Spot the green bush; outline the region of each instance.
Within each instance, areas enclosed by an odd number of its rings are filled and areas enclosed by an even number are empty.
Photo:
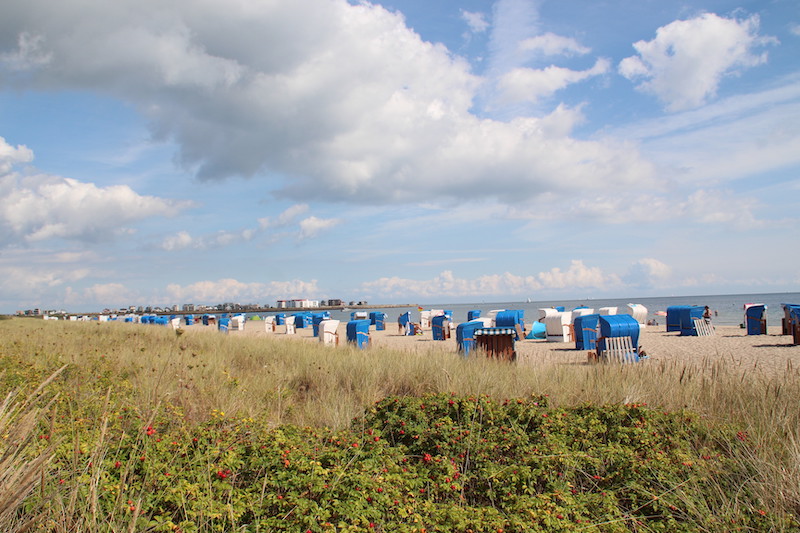
[[[131,521],[137,531],[452,531],[456,532],[599,531],[766,531],[796,527],[791,518],[768,514],[743,486],[752,473],[741,459],[749,445],[747,436],[734,430],[710,429],[699,417],[687,412],[664,413],[641,405],[552,408],[543,397],[498,402],[486,397],[464,397],[440,394],[421,397],[389,397],[375,404],[347,430],[332,432],[286,426],[269,429],[249,420],[230,421],[221,416],[205,425],[188,428],[168,418],[146,422],[131,413],[122,413],[106,425],[102,456],[92,452],[98,442],[64,445],[54,465],[58,474],[50,487],[71,486],[85,503],[95,501],[97,520],[114,530]]]

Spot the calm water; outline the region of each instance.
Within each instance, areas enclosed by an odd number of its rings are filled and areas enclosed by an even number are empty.
[[[658,311],[666,311],[667,306],[678,305],[707,305],[718,314],[713,319],[713,324],[739,326],[743,321],[743,305],[748,303],[767,304],[767,321],[769,326],[779,326],[784,315],[781,303],[800,304],[800,293],[771,293],[765,294],[690,296],[638,298],[634,300],[624,299],[554,300],[524,302],[504,302],[461,304],[436,303],[420,304],[424,309],[445,309],[453,311],[453,322],[458,323],[466,321],[468,310],[480,309],[483,315],[493,309],[521,309],[525,311],[525,322],[533,322],[539,318],[539,308],[562,306],[568,311],[581,306],[593,308],[597,311],[601,307],[618,307],[618,314],[629,312],[628,303],[635,303],[643,305],[648,309],[648,319],[656,320],[659,325],[665,324],[665,317],[654,315]],[[390,324],[401,314],[407,311],[412,311],[412,316],[415,321],[419,318],[416,306],[405,308],[377,308],[372,310],[385,312],[388,316]],[[330,317],[345,321],[350,319],[350,312],[332,311]]]

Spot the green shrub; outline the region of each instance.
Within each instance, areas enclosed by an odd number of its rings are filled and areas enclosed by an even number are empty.
[[[553,408],[541,397],[498,402],[486,397],[464,397],[440,394],[421,397],[389,397],[374,405],[347,430],[333,432],[287,426],[271,429],[247,420],[218,419],[201,426],[186,428],[168,418],[150,423],[126,414],[107,427],[103,456],[92,455],[92,443],[81,444],[82,470],[74,464],[75,452],[64,449],[56,461],[59,477],[80,490],[80,500],[91,502],[92,480],[96,480],[97,519],[117,526],[132,520],[138,531],[437,531],[472,532],[573,531],[720,531],[731,529],[766,531],[796,526],[790,517],[766,513],[755,496],[742,487],[753,474],[741,458],[749,445],[748,438],[735,430],[711,429],[699,417],[687,412],[666,413],[639,405]]]

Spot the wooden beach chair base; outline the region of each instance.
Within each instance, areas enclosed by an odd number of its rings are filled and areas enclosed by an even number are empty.
[[[600,338],[598,341],[597,360],[600,362],[626,363],[639,361],[639,356],[636,349],[633,346],[632,340],[630,336],[624,337],[610,337],[603,339],[605,342],[605,350],[599,349],[600,343]]]
[[[704,319],[695,319],[693,320],[697,334],[697,336],[711,336],[715,334],[715,331],[712,324]]]

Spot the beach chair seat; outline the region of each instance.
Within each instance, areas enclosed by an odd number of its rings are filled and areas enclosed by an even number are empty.
[[[638,362],[640,358],[636,349],[630,336],[623,336],[621,337],[610,337],[598,339],[597,358],[600,362],[624,363],[633,362]]]
[[[715,334],[714,328],[712,324],[704,319],[694,319],[694,324],[697,336],[711,336]]]

